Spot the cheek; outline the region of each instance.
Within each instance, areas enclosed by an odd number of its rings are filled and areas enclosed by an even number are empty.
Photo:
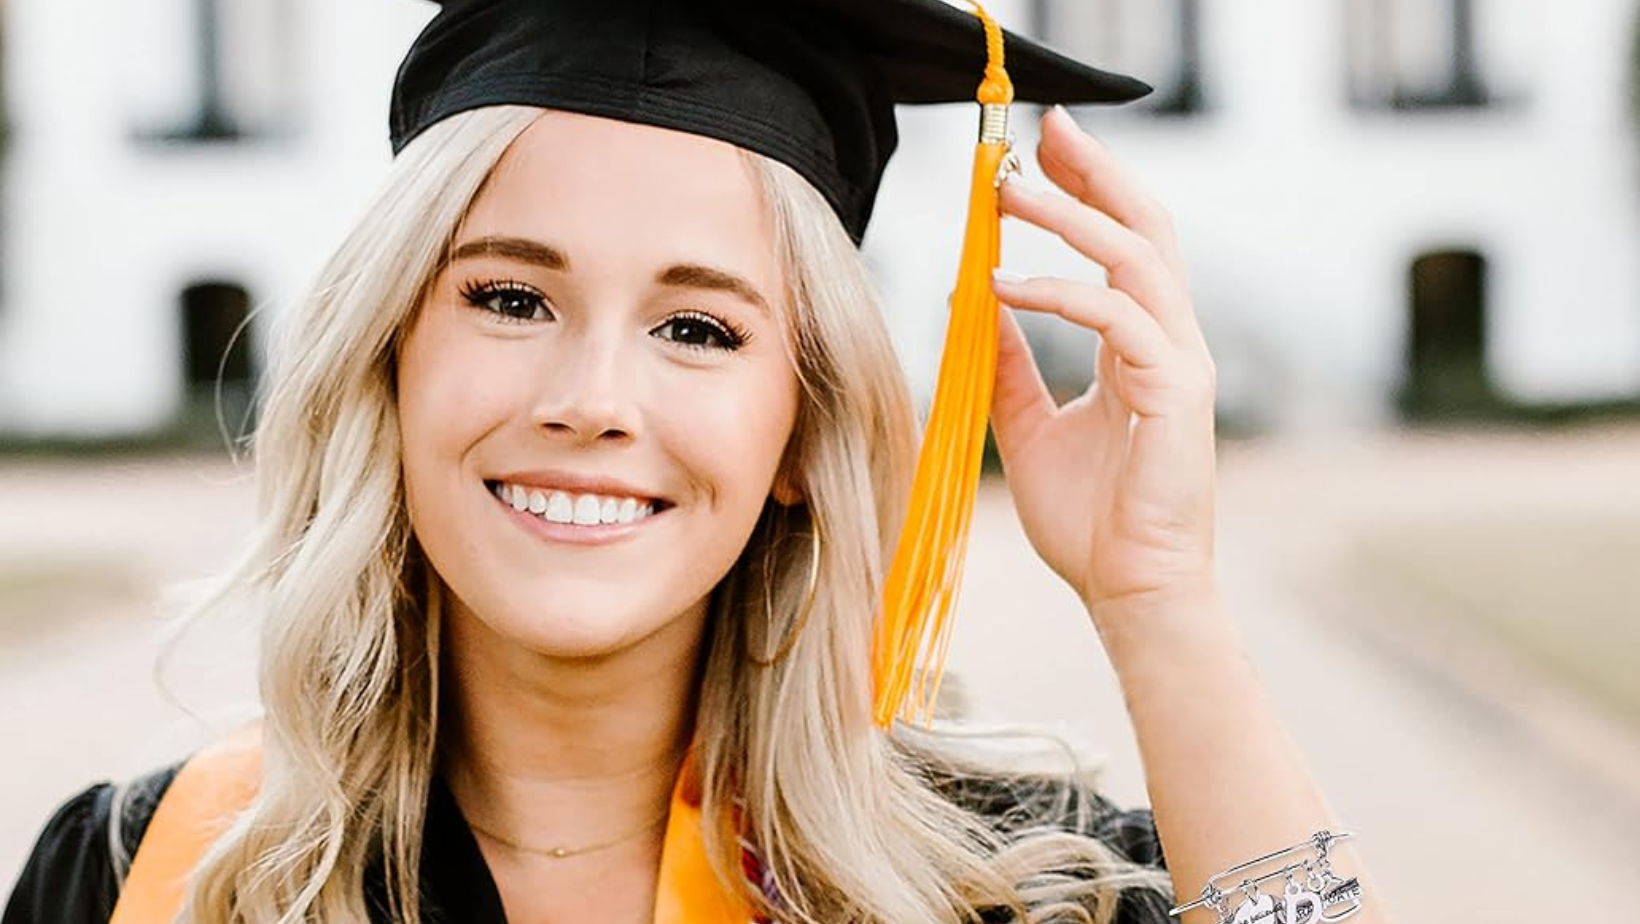
[[[459,493],[464,474],[462,462],[468,449],[505,414],[494,365],[475,353],[473,345],[457,337],[445,336],[435,315],[412,330],[399,354],[397,381],[397,407],[402,446],[404,487],[413,525],[420,531],[447,517],[440,508]]]
[[[732,491],[735,497],[732,505],[760,511],[778,471],[795,424],[797,397],[796,379],[789,372],[782,376],[766,375],[753,382],[740,381],[705,400],[693,402],[696,412],[678,416],[679,429],[699,466],[713,474],[712,481],[723,491]],[[720,496],[720,502],[731,503],[730,498]]]
[[[447,390],[439,387],[440,366],[433,352],[427,348],[429,339],[424,323],[413,327],[399,354],[396,383],[398,419],[402,450],[403,487],[412,529],[418,536],[436,535],[442,531],[436,527],[444,518],[436,502],[441,493],[434,485],[441,434],[435,422],[448,417],[441,405]]]
[[[425,458],[457,451],[469,445],[507,413],[507,377],[496,356],[486,354],[482,343],[456,336],[446,336],[436,318],[413,330],[399,356],[397,404],[406,457]]]

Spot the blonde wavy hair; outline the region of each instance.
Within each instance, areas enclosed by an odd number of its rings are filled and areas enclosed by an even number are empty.
[[[961,924],[1004,909],[1017,920],[1110,922],[1124,890],[1167,890],[1166,874],[1128,863],[1087,832],[1097,805],[1066,780],[1030,788],[1001,815],[964,804],[957,793],[974,780],[1025,786],[948,755],[927,735],[876,730],[869,712],[871,623],[914,466],[916,419],[863,262],[832,211],[816,191],[783,164],[745,154],[771,215],[788,286],[786,333],[803,394],[790,454],[807,502],[790,508],[770,502],[748,546],[713,595],[696,725],[696,754],[702,775],[708,844],[723,880],[741,889],[740,836],[755,842],[777,885],[781,905],[769,908],[754,889],[747,897],[777,921],[810,924]],[[465,112],[429,128],[397,157],[384,189],[288,323],[283,349],[254,439],[261,519],[247,553],[215,586],[194,616],[261,620],[264,774],[257,799],[215,844],[195,873],[180,921],[196,924],[335,924],[367,921],[364,883],[371,864],[381,864],[393,919],[418,924],[420,842],[439,739],[441,585],[415,543],[404,500],[393,368],[398,345],[466,210],[503,154],[541,110],[506,105]],[[771,669],[752,662],[785,636],[805,598],[816,529],[824,535],[814,606],[789,655]]]

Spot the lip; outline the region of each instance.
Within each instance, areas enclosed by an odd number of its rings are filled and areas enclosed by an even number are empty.
[[[488,486],[499,482],[546,490],[554,490],[577,494],[594,494],[606,496],[630,497],[654,504],[657,513],[672,505],[665,497],[651,493],[640,487],[614,479],[579,475],[570,472],[557,470],[532,470],[489,476],[484,479]]]
[[[658,506],[648,517],[628,523],[585,525],[554,523],[527,511],[518,511],[488,488],[487,481],[486,492],[503,513],[518,526],[538,538],[557,543],[587,546],[607,545],[632,538],[665,514],[665,508]],[[512,482],[518,484],[529,484],[526,482]]]

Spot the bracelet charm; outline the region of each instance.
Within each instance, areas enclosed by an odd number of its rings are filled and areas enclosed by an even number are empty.
[[[1233,918],[1234,924],[1276,924],[1277,907],[1273,897],[1260,893],[1257,886],[1249,881],[1242,886],[1247,899],[1237,908]]]
[[[1319,920],[1325,924],[1342,921],[1359,911],[1361,907],[1362,889],[1357,878],[1341,881],[1322,895],[1322,905],[1324,909],[1329,909],[1336,905],[1345,905],[1344,909],[1336,913],[1330,913],[1324,910]]]
[[[1331,867],[1329,850],[1333,842],[1351,837],[1349,832],[1335,834],[1322,829],[1303,842],[1242,864],[1209,877],[1198,899],[1170,909],[1169,916],[1177,916],[1195,907],[1208,906],[1217,913],[1219,924],[1336,924],[1356,914],[1362,908],[1363,890],[1358,878],[1342,879]],[[1306,849],[1314,850],[1314,858],[1285,865],[1275,871],[1242,880],[1237,888],[1244,900],[1232,911],[1229,899],[1236,893],[1226,893],[1218,885],[1219,881]],[[1279,898],[1260,892],[1258,884],[1279,878],[1284,880],[1283,895]],[[1298,874],[1301,870],[1305,874],[1301,883]]]
[[[1299,882],[1295,875],[1289,871],[1284,886],[1284,912],[1280,924],[1312,924],[1321,914],[1323,907],[1321,896],[1314,890]]]

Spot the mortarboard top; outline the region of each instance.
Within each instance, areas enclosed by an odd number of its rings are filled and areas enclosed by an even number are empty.
[[[495,104],[535,105],[691,132],[764,154],[790,166],[822,192],[857,243],[862,239],[885,166],[897,143],[893,104],[972,101],[986,62],[986,41],[979,18],[938,0],[443,0],[440,11],[415,40],[396,77],[391,110],[391,139],[395,153],[429,125],[460,111]],[[1135,99],[1151,91],[1143,82],[1083,65],[1029,40],[1007,34],[1007,69],[1019,99],[1043,103],[1116,103]]]

